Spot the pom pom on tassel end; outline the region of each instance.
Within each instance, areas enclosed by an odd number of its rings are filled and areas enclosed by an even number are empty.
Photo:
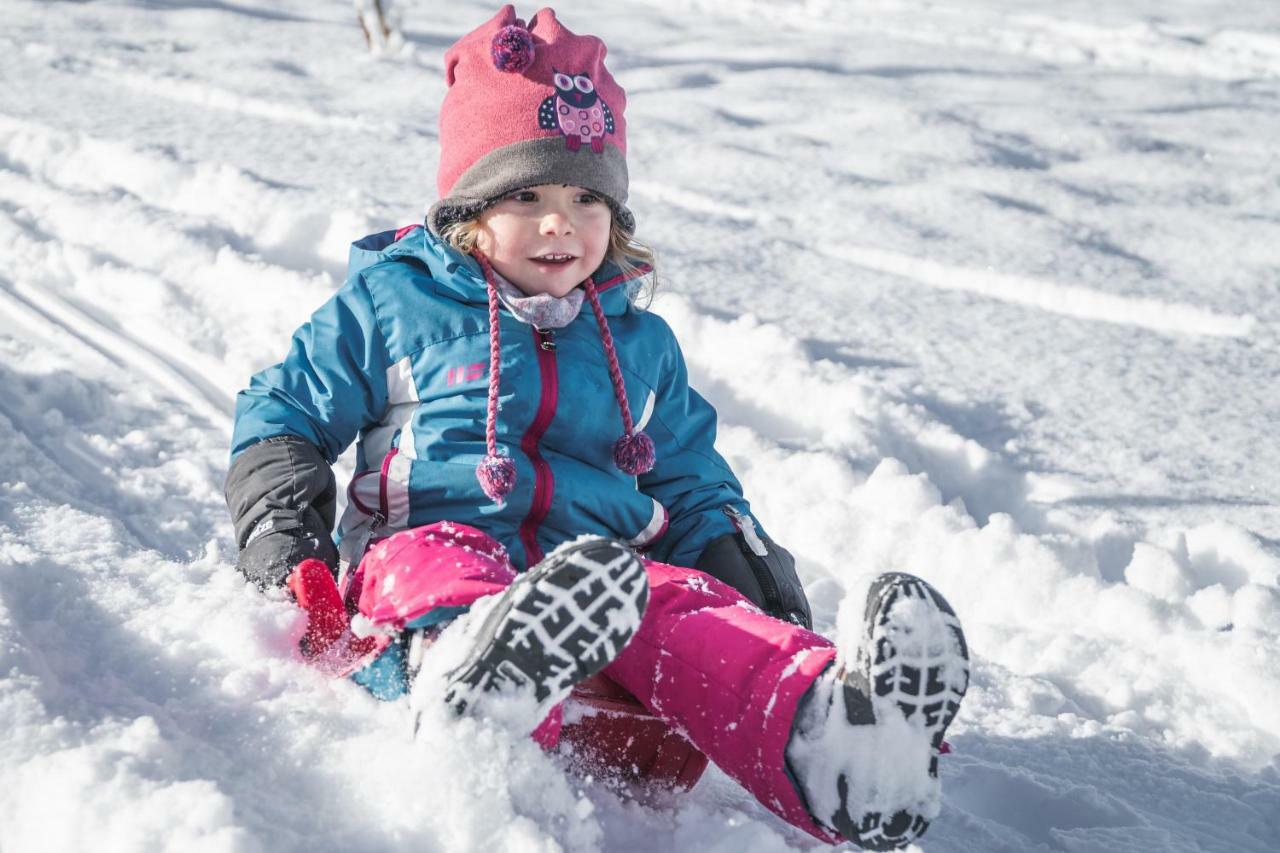
[[[626,473],[635,476],[650,472],[655,465],[656,453],[652,439],[645,432],[637,432],[632,434],[624,435],[615,443],[613,451],[616,466]]]
[[[485,457],[476,469],[476,476],[486,496],[496,503],[502,503],[513,490],[516,478],[516,467],[513,460],[508,457],[491,455]]]

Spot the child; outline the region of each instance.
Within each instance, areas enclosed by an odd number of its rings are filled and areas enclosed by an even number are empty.
[[[635,223],[627,202],[625,95],[603,64],[605,47],[597,38],[572,34],[545,8],[524,25],[509,5],[447,51],[438,200],[423,227],[356,244],[348,282],[296,333],[285,361],[256,375],[238,400],[227,495],[241,549],[239,569],[262,588],[282,584],[299,563],[315,558],[337,572],[369,655],[385,650],[361,677],[388,671],[398,680],[419,668],[426,635],[466,637],[467,658],[444,676],[446,701],[457,713],[493,715],[501,697],[525,697],[536,706],[540,742],[555,742],[558,705],[577,681],[602,671],[676,728],[776,814],[821,839],[887,850],[913,841],[938,813],[937,753],[968,682],[967,652],[956,616],[936,590],[906,574],[882,575],[866,594],[866,629],[856,661],[840,662],[830,641],[812,632],[810,610],[791,557],[761,530],[732,472],[714,448],[715,412],[689,385],[681,351],[664,321],[632,304],[652,256],[633,239]],[[336,549],[330,537],[335,511],[334,459],[358,439],[356,467]]]

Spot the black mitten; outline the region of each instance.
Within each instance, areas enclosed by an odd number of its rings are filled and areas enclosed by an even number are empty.
[[[293,568],[304,559],[313,558],[320,559],[333,570],[337,567],[338,555],[330,535],[314,510],[309,508],[301,512],[290,510],[273,510],[255,526],[239,555],[237,567],[244,576],[262,589],[283,585]]]
[[[338,556],[330,534],[334,523],[336,487],[332,470],[315,446],[303,439],[292,436],[280,436],[255,444],[237,456],[228,473],[225,490],[227,502],[233,518],[240,553],[237,566],[247,579],[264,589],[282,585],[296,564],[307,558],[318,558],[336,571]]]
[[[739,531],[714,539],[706,546],[694,567],[732,586],[772,616],[812,629],[812,617],[809,603],[795,569],[794,557],[767,537],[758,533],[748,517],[735,512],[729,514],[739,525]]]

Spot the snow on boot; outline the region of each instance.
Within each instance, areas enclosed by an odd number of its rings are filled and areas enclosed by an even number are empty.
[[[853,667],[833,667],[819,679],[797,717],[794,734],[786,755],[814,816],[865,849],[890,850],[906,846],[924,833],[941,808],[938,758],[946,728],[954,719],[969,681],[968,648],[957,616],[946,600],[925,581],[904,573],[887,573],[876,578],[867,594],[864,622],[865,632]]]
[[[458,714],[488,715],[508,698],[536,703],[536,709],[525,719],[535,724],[568,696],[574,685],[607,667],[637,631],[649,597],[647,572],[634,552],[618,541],[597,537],[585,537],[561,546],[511,584],[490,608],[471,640],[471,654],[447,676],[445,702]]]

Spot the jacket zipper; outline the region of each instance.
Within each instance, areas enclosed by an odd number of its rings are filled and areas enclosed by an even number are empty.
[[[535,474],[534,490],[529,512],[520,525],[519,536],[526,553],[526,565],[531,568],[545,556],[536,540],[537,529],[549,513],[554,487],[554,481],[551,469],[539,452],[538,445],[554,417],[558,400],[558,376],[554,330],[541,330],[533,328],[541,382],[541,397],[535,418],[521,440],[521,449],[531,461]]]
[[[726,505],[723,509],[741,534],[740,547],[760,587],[765,600],[781,613],[782,603],[780,590],[765,561],[768,553],[767,547],[761,539],[750,516],[742,513],[732,506]]]

